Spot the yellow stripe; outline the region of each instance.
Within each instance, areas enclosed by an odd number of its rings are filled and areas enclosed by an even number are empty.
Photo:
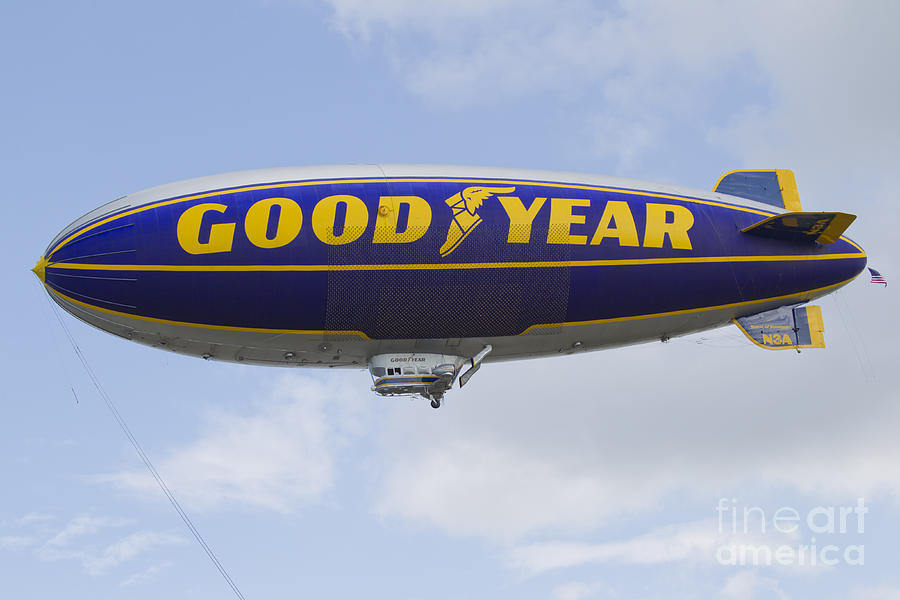
[[[843,236],[842,235],[840,239],[848,243],[858,250],[865,257],[865,253],[861,247],[857,244],[848,238],[847,238]]]
[[[254,328],[205,324],[177,321],[143,316],[104,308],[77,300],[59,292],[45,284],[47,290],[71,303],[93,310],[99,311],[109,314],[145,321],[172,325],[193,327],[207,329],[259,333],[317,335],[356,335],[365,340],[372,340],[364,333],[359,331],[301,330]]]
[[[854,222],[857,216],[846,213],[836,213],[833,219],[816,240],[824,244],[829,244],[834,242],[841,238],[841,234]]]
[[[788,169],[775,169],[777,180],[781,191],[783,206],[788,210],[794,212],[801,212],[802,208],[797,187],[795,176],[792,170]]]
[[[564,326],[573,326],[620,322],[650,318],[688,314],[748,305],[777,300],[784,300],[839,287],[850,282],[857,277],[855,276],[844,281],[831,285],[786,295],[726,304],[693,309],[687,309],[653,314],[583,321],[532,325],[519,335],[524,335],[534,329],[549,328]]]
[[[808,255],[731,256],[663,258],[643,259],[620,259],[565,261],[507,262],[487,263],[441,263],[314,265],[162,265],[67,263],[61,262],[48,264],[46,268],[80,270],[157,272],[310,272],[333,271],[455,270],[516,268],[545,268],[574,267],[619,266],[671,264],[766,262],[778,262],[832,260],[867,257],[864,252]]]
[[[817,348],[825,348],[824,331],[824,323],[820,306],[813,305],[805,307],[806,311],[811,340],[810,347]]]
[[[554,187],[568,189],[578,189],[619,193],[677,200],[732,209],[771,217],[773,213],[724,203],[653,192],[577,184],[569,184],[546,182],[536,182],[524,180],[504,180],[460,178],[376,178],[374,179],[350,179],[309,181],[258,185],[202,193],[184,197],[157,202],[134,208],[84,227],[68,236],[56,245],[47,255],[49,257],[73,239],[92,229],[115,220],[147,210],[194,200],[248,191],[310,186],[317,185],[330,185],[352,183],[425,183],[437,182],[458,183],[483,183],[489,180],[492,184],[505,185],[525,185],[541,187]]]

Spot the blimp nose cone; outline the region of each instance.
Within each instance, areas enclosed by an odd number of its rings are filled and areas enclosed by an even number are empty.
[[[45,269],[48,261],[42,256],[35,265],[32,270],[42,283],[45,281]]]

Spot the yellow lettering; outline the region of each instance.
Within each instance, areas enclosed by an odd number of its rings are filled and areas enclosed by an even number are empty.
[[[774,345],[776,344],[773,340],[771,335],[767,334],[763,334],[762,339],[763,337],[763,344]]]
[[[829,224],[831,220],[830,218],[823,219],[817,220],[815,224],[810,228],[809,233],[811,234],[815,234],[820,232]]]
[[[302,223],[302,212],[300,207],[293,199],[276,197],[261,200],[251,205],[246,215],[244,226],[248,240],[254,245],[260,248],[275,248],[283,246],[294,240],[299,233]],[[268,239],[267,232],[272,210],[276,205],[280,209],[274,238]]]
[[[236,223],[219,223],[211,225],[209,238],[208,242],[201,243],[199,237],[204,215],[208,212],[224,213],[227,208],[226,205],[210,203],[205,203],[194,206],[184,211],[178,221],[176,228],[177,239],[182,249],[191,254],[201,254],[231,251]]]
[[[595,233],[590,243],[594,245],[600,244],[604,238],[617,238],[620,246],[640,246],[634,218],[626,201],[609,201],[606,205]],[[614,220],[615,228],[610,228],[610,223]]]
[[[590,207],[590,199],[552,198],[547,242],[557,244],[587,244],[587,235],[571,235],[571,224],[585,224],[585,216],[572,214],[573,207]]]
[[[313,211],[311,219],[313,230],[318,239],[327,244],[334,245],[346,244],[354,241],[360,237],[367,227],[368,219],[368,212],[364,203],[360,198],[349,195],[334,195],[324,198],[318,202]],[[345,205],[346,209],[342,230],[339,235],[335,235],[337,209],[340,204]]]
[[[520,198],[512,196],[498,197],[498,199],[505,210],[510,221],[507,243],[529,243],[533,221],[544,204],[547,198],[542,197],[536,197],[530,206],[526,209]]]
[[[381,196],[379,204],[374,231],[373,243],[409,243],[419,239],[426,233],[431,223],[432,211],[427,201],[420,197],[414,196]],[[408,219],[404,231],[398,231],[400,208],[403,204],[408,206]]]
[[[683,206],[666,204],[646,203],[647,217],[643,247],[662,248],[667,235],[674,249],[692,249],[691,242],[687,232],[694,225],[694,217],[691,211]],[[668,222],[668,214],[672,214],[672,221]]]

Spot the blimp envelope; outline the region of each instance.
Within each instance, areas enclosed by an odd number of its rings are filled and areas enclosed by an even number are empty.
[[[67,311],[90,324],[130,340],[206,359],[279,366],[369,367],[378,394],[415,393],[436,399],[455,381],[466,382],[484,362],[574,353],[658,340],[727,325],[735,320],[762,347],[819,347],[821,316],[811,308],[793,310],[851,282],[866,266],[866,253],[843,233],[855,217],[842,212],[806,212],[800,204],[792,172],[783,169],[726,173],[712,192],[627,179],[561,172],[431,165],[350,165],[256,170],[195,179],[133,193],[86,214],[56,236],[34,269],[52,298]]]

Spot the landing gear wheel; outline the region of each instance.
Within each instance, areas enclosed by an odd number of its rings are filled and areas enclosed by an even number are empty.
[[[433,399],[432,401],[431,399],[431,407],[435,409],[436,409],[440,408],[441,404],[442,403],[438,400]]]

